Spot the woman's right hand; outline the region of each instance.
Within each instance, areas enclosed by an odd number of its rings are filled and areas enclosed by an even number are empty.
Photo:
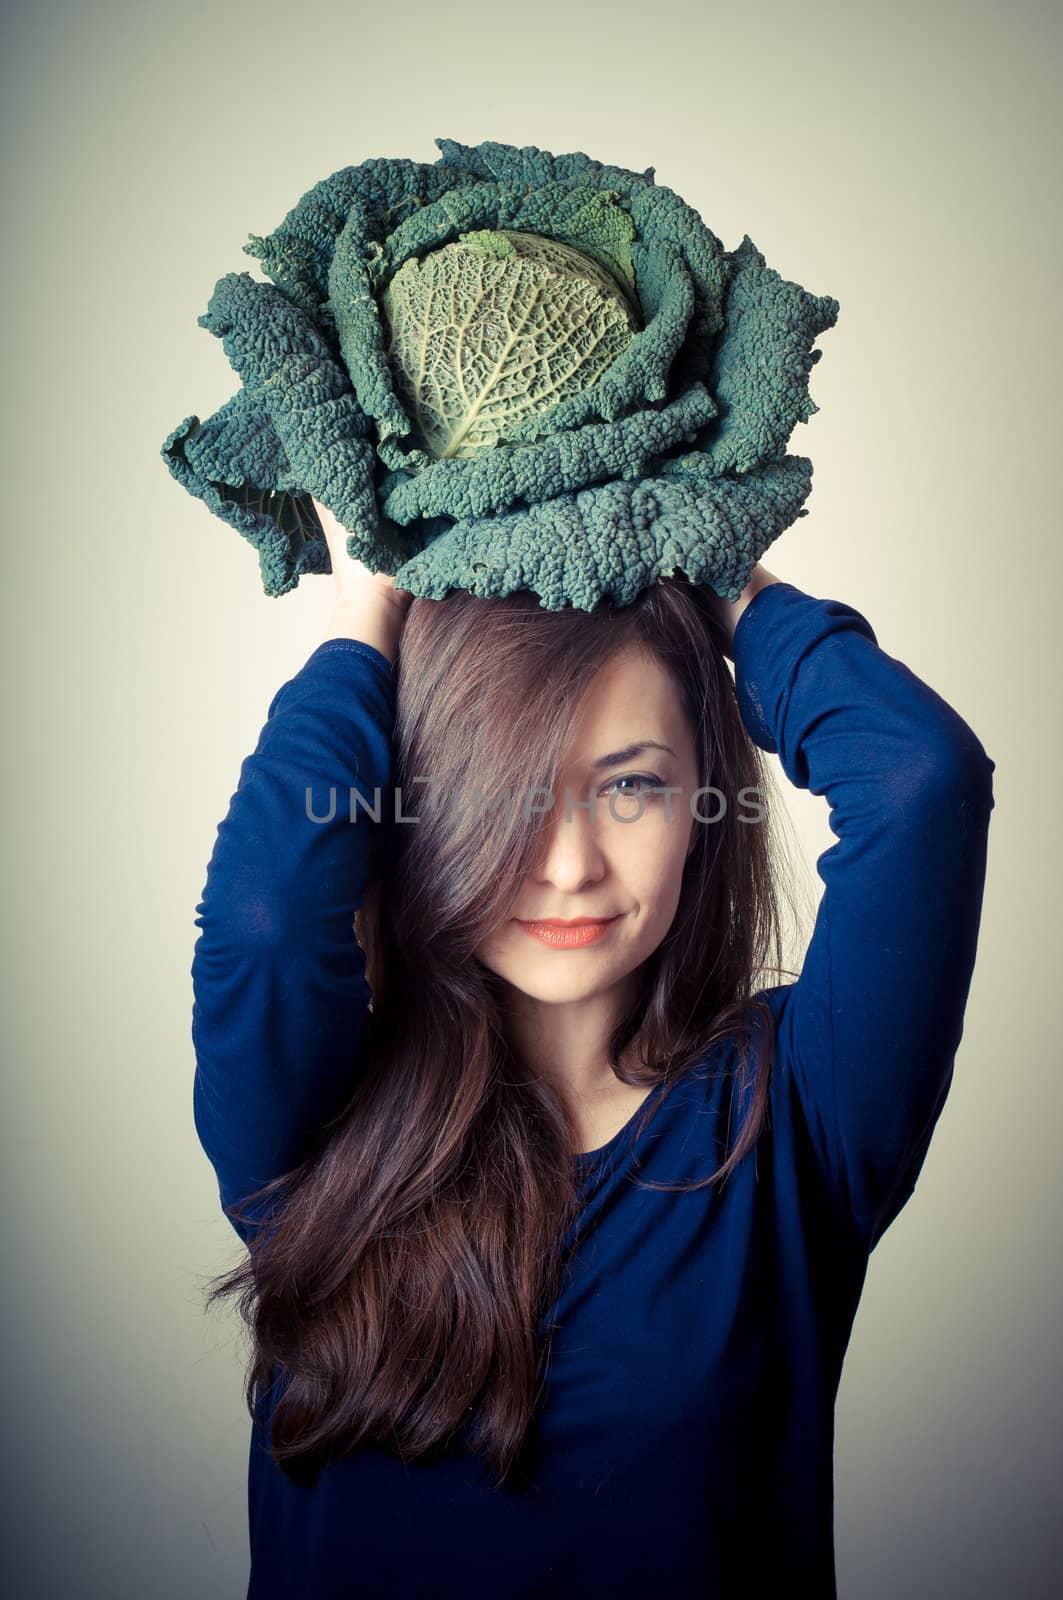
[[[371,572],[365,564],[347,553],[347,531],[333,514],[316,499],[311,497],[328,545],[335,587],[335,600],[326,639],[351,638],[370,644],[394,663],[404,620],[414,595],[396,586],[391,575]]]
[[[332,512],[311,495],[312,502],[323,530],[330,555],[331,566],[338,599],[346,599],[353,595],[364,595],[368,590],[379,590],[394,599],[409,602],[413,597],[407,591],[396,589],[392,575],[371,572],[365,564],[347,553],[348,533]]]

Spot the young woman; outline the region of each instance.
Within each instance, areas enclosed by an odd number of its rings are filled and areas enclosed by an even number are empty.
[[[346,556],[344,532],[320,505],[338,588],[329,635],[276,697],[219,829],[198,914],[194,965],[195,1124],[247,1256],[210,1296],[236,1293],[251,1331],[250,1596],[556,1596],[737,1595],[776,1581],[815,1597],[834,1595],[832,1454],[835,1394],[870,1251],[911,1194],[950,1082],[976,952],[995,766],[960,715],[879,645],[868,620],[843,602],[815,598],[759,568],[737,605],[679,577],[660,581],[629,607],[546,612],[532,594],[414,601]],[[790,782],[827,798],[837,841],[817,862],[825,889],[797,981],[758,987],[781,947],[765,751],[775,753]]]

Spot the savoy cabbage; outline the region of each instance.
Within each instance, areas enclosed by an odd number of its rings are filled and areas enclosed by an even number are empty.
[[[173,477],[256,548],[266,595],[289,593],[304,575],[332,570],[312,498],[326,505],[348,531],[347,551],[413,594],[439,600],[456,588],[487,597],[529,589],[547,609],[629,603],[646,587],[678,571],[735,601],[767,547],[805,511],[813,463],[786,449],[793,427],[818,411],[808,392],[817,336],[837,321],[838,300],[812,294],[770,268],[748,235],[730,252],[680,195],[642,174],[576,153],[441,139],[436,163],[377,157],[337,171],[306,192],[271,235],[245,243],[271,281],[231,272],[218,279],[200,325],[219,338],[241,386],[211,417],[187,416],[165,440],[161,452]]]

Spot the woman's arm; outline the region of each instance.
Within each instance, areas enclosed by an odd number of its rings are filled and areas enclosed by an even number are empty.
[[[199,1138],[217,1173],[224,1208],[304,1160],[309,1139],[339,1109],[350,1092],[358,1047],[370,995],[352,921],[364,893],[374,821],[363,808],[350,820],[350,790],[383,807],[390,785],[393,670],[376,648],[349,638],[324,642],[274,698],[255,750],[242,764],[239,784],[218,832],[195,922],[201,931],[193,955],[194,1120]]]
[[[407,605],[401,600],[393,602],[373,596],[367,598],[359,597],[348,600],[336,599],[325,635],[325,641],[351,639],[365,643],[376,649],[393,666],[396,660]]]
[[[346,532],[319,506],[333,558],[336,600],[325,640],[274,698],[255,750],[243,763],[238,787],[218,833],[196,919],[200,933],[193,956],[194,1120],[200,1140],[217,1173],[223,1207],[227,1207],[304,1160],[311,1139],[348,1098],[370,995],[352,923],[367,881],[374,817],[356,801],[351,821],[351,790],[382,816],[390,784],[396,653],[409,596],[346,556]],[[241,1238],[249,1237],[244,1225],[229,1216]]]
[[[790,782],[827,798],[836,841],[816,862],[825,888],[800,976],[786,991],[780,1022],[780,1056],[791,1077],[820,1169],[865,1250],[870,1251],[911,1193],[949,1087],[974,965],[982,901],[995,766],[966,721],[906,666],[882,650],[866,617],[839,601],[815,599],[783,581],[760,592],[744,611],[734,634],[736,690],[746,727],[759,747],[777,754]]]

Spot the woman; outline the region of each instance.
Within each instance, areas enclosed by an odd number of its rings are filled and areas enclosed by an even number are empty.
[[[414,601],[346,556],[344,531],[318,503],[338,589],[328,637],[277,696],[218,834],[198,915],[194,966],[195,1120],[227,1213],[250,1252],[210,1297],[236,1292],[252,1333],[249,1597],[448,1594],[501,1596],[735,1594],[782,1579],[810,1595],[833,1596],[832,1457],[834,1395],[870,1252],[912,1191],[950,1081],[976,951],[995,765],[959,714],[880,646],[866,618],[841,602],[817,599],[759,569],[736,605],[679,578],[663,580],[622,610],[544,612],[533,595]],[[780,935],[762,751],[775,752],[790,782],[827,797],[837,841],[817,862],[826,887],[797,981],[756,988]],[[578,937],[541,924],[596,920]]]

